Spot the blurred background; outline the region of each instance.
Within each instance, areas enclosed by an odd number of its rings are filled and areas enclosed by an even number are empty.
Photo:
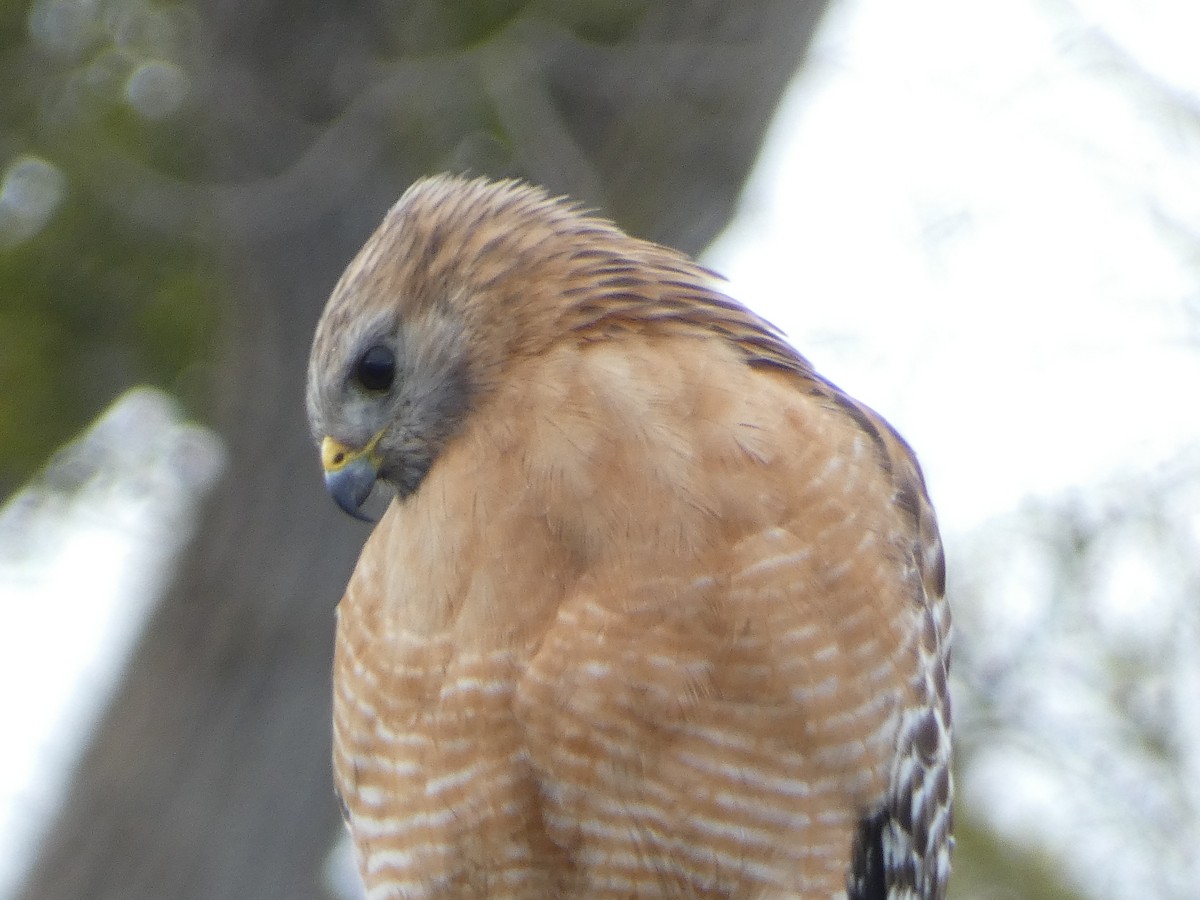
[[[729,292],[781,326],[824,373],[893,420],[922,457],[947,541],[956,630],[954,680],[959,792],[954,898],[1194,898],[1200,874],[1200,340],[1200,8],[1187,0],[1013,0],[1009,3],[863,0],[409,0],[185,0],[15,0],[0,6],[0,494],[0,898],[354,898],[329,776],[329,672],[334,606],[368,529],[337,512],[324,494],[303,417],[304,370],[314,322],[339,272],[405,186],[422,173],[446,170],[526,177],[602,210],[631,232],[691,251],[730,278]]]

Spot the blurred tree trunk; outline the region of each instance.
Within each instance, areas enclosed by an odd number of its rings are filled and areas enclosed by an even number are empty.
[[[94,736],[22,894],[32,898],[312,898],[328,896],[321,870],[340,827],[329,774],[329,674],[335,606],[367,530],[338,513],[325,496],[303,417],[304,370],[314,322],[339,272],[405,185],[422,172],[446,169],[521,175],[600,208],[635,233],[697,252],[715,235],[730,214],[773,110],[811,37],[826,0],[695,0],[556,4],[318,2],[314,0],[207,0],[195,4],[201,34],[190,65],[203,123],[194,138],[206,151],[204,187],[182,191],[212,217],[227,294],[213,421],[230,448],[230,467],[208,503],[172,586],[148,624],[121,688]],[[121,198],[132,212],[172,228],[161,185]]]

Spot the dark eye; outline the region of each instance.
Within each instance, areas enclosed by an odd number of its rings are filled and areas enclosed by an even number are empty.
[[[395,362],[394,355],[388,347],[381,345],[374,345],[362,354],[355,367],[354,376],[361,386],[369,391],[387,391],[393,383],[395,373]]]

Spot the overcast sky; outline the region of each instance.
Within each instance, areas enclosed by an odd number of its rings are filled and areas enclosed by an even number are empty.
[[[1156,215],[1192,227],[1192,247],[1200,237],[1200,131],[1166,101],[1172,91],[1200,105],[1200,4],[1183,0],[1084,0],[1067,16],[1067,4],[1024,0],[995,4],[940,0],[850,0],[834,7],[805,74],[787,99],[745,199],[742,217],[710,253],[707,261],[731,278],[730,291],[782,327],[827,376],[888,416],[914,445],[927,470],[944,528],[957,531],[1017,505],[1023,496],[1087,484],[1125,466],[1147,467],[1200,440],[1200,417],[1179,407],[1200,392],[1200,261],[1156,221]],[[1162,82],[1157,89],[1122,73],[1103,44],[1107,39]]]

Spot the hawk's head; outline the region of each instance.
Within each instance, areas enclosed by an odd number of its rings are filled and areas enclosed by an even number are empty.
[[[571,248],[596,235],[629,240],[611,225],[581,216],[571,204],[519,183],[439,176],[418,181],[406,192],[341,276],[317,327],[308,370],[307,405],[311,431],[320,448],[327,486],[340,507],[356,517],[377,479],[390,484],[402,499],[416,491],[439,453],[473,405],[488,392],[513,359],[538,352],[557,329],[556,315],[564,277],[569,277]]]

